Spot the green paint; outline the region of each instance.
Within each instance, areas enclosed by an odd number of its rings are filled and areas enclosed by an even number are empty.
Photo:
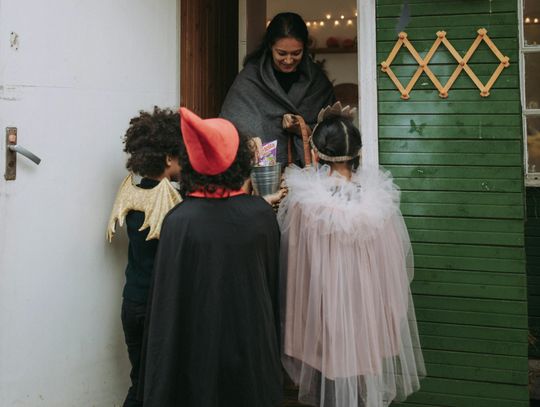
[[[442,99],[428,76],[423,73],[410,93],[410,100],[402,100],[399,92],[385,73],[378,71],[379,160],[394,176],[402,191],[402,209],[410,234],[415,256],[415,278],[411,286],[428,373],[420,391],[403,404],[395,405],[431,407],[528,407],[527,370],[527,339],[529,323],[540,325],[540,224],[528,224],[529,236],[524,235],[525,206],[524,202],[521,106],[517,10],[518,2],[505,0],[409,0],[411,20],[406,30],[410,41],[422,57],[431,47],[439,30],[446,30],[448,39],[461,55],[465,54],[475,39],[479,28],[484,27],[502,53],[510,58],[510,67],[503,71],[487,98],[481,98],[479,89],[463,71],[451,88],[448,99]],[[396,42],[395,26],[403,0],[378,0],[377,5],[377,65],[385,60]],[[483,42],[468,64],[483,83],[487,83],[500,62]],[[446,83],[457,67],[457,62],[445,47],[441,45],[428,65],[442,84]],[[401,49],[390,67],[405,87],[419,67],[407,49]],[[528,254],[529,294],[527,290],[525,244],[539,255]],[[531,319],[527,314],[528,303]]]
[[[540,357],[540,344],[538,340],[540,337],[540,188],[527,188],[526,192],[527,204],[527,217],[525,229],[525,242],[527,261],[527,271],[529,304],[529,322],[531,334],[537,338],[537,343],[529,347],[529,353],[533,356]]]

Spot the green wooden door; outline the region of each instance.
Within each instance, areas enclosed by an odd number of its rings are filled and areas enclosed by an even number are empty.
[[[534,341],[529,348],[529,355],[536,358],[540,357],[540,188],[535,187],[526,189],[527,217],[525,231],[525,238],[527,269],[528,293],[529,329]]]
[[[483,27],[503,54],[510,58],[510,67],[504,70],[488,98],[483,98],[471,79],[463,72],[450,91],[448,99],[441,99],[435,87],[424,73],[405,102],[398,91],[386,74],[380,72],[378,81],[379,135],[380,163],[392,172],[398,185],[402,188],[402,208],[414,246],[416,271],[412,287],[428,374],[422,385],[422,389],[404,404],[410,406],[503,407],[528,406],[527,345],[527,299],[524,252],[524,205],[522,137],[518,58],[519,54],[517,2],[513,0],[409,0],[411,19],[406,29],[409,39],[422,57],[428,52],[439,30],[447,31],[447,37],[460,54],[464,55],[476,37],[478,29]],[[402,10],[402,0],[377,0],[377,41],[378,63],[384,61],[397,41],[396,24]],[[500,62],[483,42],[468,64],[485,84]],[[444,85],[458,64],[445,48],[441,46],[429,66]],[[418,66],[408,51],[402,48],[391,67],[405,86]]]

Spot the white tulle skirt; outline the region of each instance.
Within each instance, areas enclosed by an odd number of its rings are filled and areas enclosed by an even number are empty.
[[[388,174],[378,170],[359,170],[350,181],[330,173],[329,168],[311,169],[291,167],[284,174],[290,192],[281,204],[278,215],[282,233],[282,304],[283,360],[286,371],[299,387],[299,401],[322,407],[388,406],[394,399],[400,401],[419,388],[419,380],[425,372],[409,285],[413,275],[412,253],[408,233],[399,209],[399,193]]]

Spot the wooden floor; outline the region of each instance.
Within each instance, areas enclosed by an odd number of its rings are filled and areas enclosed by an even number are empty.
[[[290,380],[284,372],[284,379],[285,383],[284,388],[284,401],[278,407],[303,407],[307,406],[298,402],[298,390]]]
[[[307,405],[299,403],[296,399],[296,397],[293,398],[284,400],[285,401],[278,406],[280,407],[306,407]]]

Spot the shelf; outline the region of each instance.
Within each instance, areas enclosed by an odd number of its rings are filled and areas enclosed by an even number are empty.
[[[312,54],[340,54],[357,53],[357,49],[356,47],[352,48],[332,47],[333,48],[313,48],[308,51]]]

